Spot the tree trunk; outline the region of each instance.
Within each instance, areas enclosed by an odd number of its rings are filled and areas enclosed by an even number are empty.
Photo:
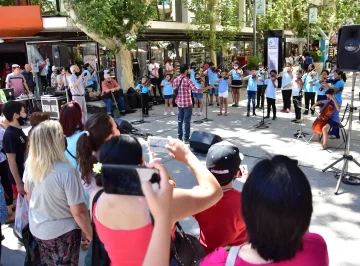
[[[131,52],[127,50],[126,50],[124,46],[121,46],[121,48],[119,52],[115,55],[116,57],[117,77],[119,83],[121,87],[124,91],[131,87],[135,88],[134,87],[134,83],[132,67]]]
[[[210,27],[210,47],[209,52],[210,60],[215,64],[213,65],[217,66],[217,62],[216,53],[215,48],[216,50],[216,36],[217,32],[216,31],[218,15],[217,10],[217,6],[218,0],[213,0],[209,3],[211,4],[210,6],[212,13],[213,19],[211,20]]]

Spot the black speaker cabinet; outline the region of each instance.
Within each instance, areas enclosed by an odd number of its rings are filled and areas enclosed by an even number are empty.
[[[118,118],[114,118],[114,121],[117,123],[118,127],[119,130],[121,134],[130,134],[132,132],[133,128],[133,127],[130,123],[125,120]]]
[[[339,31],[338,37],[337,60],[337,67],[344,71],[360,71],[360,25],[347,25],[342,27]]]
[[[220,136],[203,131],[194,131],[191,136],[190,141],[190,148],[191,148],[195,151],[203,153],[207,153],[210,147],[214,144],[222,141],[222,139]]]
[[[69,67],[70,65],[70,57],[69,53],[68,46],[61,44],[57,45],[53,45],[52,48],[53,61],[55,66],[58,67]]]

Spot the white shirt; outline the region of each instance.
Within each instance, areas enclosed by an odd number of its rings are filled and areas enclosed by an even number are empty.
[[[300,91],[301,89],[300,85],[296,82],[296,77],[293,81],[292,94],[292,96],[299,96]]]
[[[48,64],[46,64],[42,70],[40,74],[42,76],[46,76],[48,73]],[[39,68],[40,71],[40,66],[44,64],[46,62],[38,62],[38,64],[37,64]]]
[[[278,84],[277,80],[275,80],[275,84],[276,86],[274,89],[273,83],[271,79],[267,79],[265,82],[265,83],[267,86],[266,93],[266,97],[269,98],[276,99],[276,89]]]
[[[292,79],[289,73],[287,72],[282,72],[282,90],[290,90],[292,89],[291,85],[290,87],[283,88],[288,85],[292,82]]]
[[[159,64],[157,63],[153,63],[155,64],[150,64],[149,63],[148,70],[150,73],[150,78],[154,78],[156,77],[152,75],[151,72],[155,72],[153,73],[158,76],[159,74],[158,72],[159,68]]]

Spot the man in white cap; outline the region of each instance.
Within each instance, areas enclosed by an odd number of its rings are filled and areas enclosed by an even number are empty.
[[[74,100],[79,103],[80,106],[82,110],[82,120],[84,125],[87,119],[87,110],[85,98],[85,83],[86,85],[89,77],[87,76],[84,80],[84,74],[82,73],[77,65],[73,65],[69,68],[72,74],[69,78],[69,85],[72,96],[72,100]]]
[[[30,90],[29,90],[28,86],[24,77],[20,72],[20,66],[16,64],[13,64],[12,67],[13,72],[9,74],[8,75],[6,78],[6,88],[13,88],[14,90],[14,95],[15,97],[19,97],[22,94],[27,93],[25,94],[30,94]]]

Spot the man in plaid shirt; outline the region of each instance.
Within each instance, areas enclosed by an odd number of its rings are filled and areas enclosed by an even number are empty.
[[[178,89],[178,93],[175,100],[177,104],[178,108],[178,138],[183,141],[183,123],[185,123],[185,128],[184,141],[186,144],[189,143],[190,133],[190,125],[192,113],[192,106],[191,91],[198,93],[202,93],[211,88],[215,88],[215,86],[211,85],[207,87],[203,87],[199,90],[192,81],[188,77],[190,70],[189,65],[185,64],[180,67],[180,76],[176,78],[173,82],[173,88]]]

